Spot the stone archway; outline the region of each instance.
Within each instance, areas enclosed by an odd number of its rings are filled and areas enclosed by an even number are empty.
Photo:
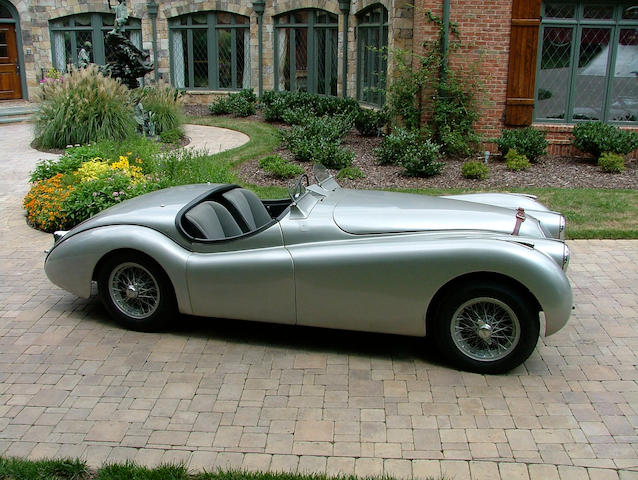
[[[0,101],[5,100],[12,100],[24,98],[26,92],[24,74],[19,16],[18,12],[12,4],[5,0],[0,0]]]

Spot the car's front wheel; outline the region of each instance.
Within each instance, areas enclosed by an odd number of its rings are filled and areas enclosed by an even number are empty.
[[[518,290],[496,282],[480,284],[466,284],[449,292],[440,303],[434,323],[434,334],[438,345],[444,355],[453,363],[460,368],[480,373],[501,373],[515,368],[527,359],[535,348],[539,334],[538,312],[524,294]]]
[[[101,301],[108,312],[117,322],[129,329],[144,331],[156,330],[164,326],[171,314],[175,312],[175,306],[174,295],[169,281],[163,270],[152,261],[141,255],[123,254],[109,258],[101,268],[98,275],[98,290]]]

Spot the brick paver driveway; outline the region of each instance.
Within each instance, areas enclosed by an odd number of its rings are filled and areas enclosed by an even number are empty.
[[[0,343],[0,454],[30,457],[75,456],[86,458],[91,465],[130,459],[149,465],[167,461],[183,461],[195,468],[231,467],[424,477],[444,473],[454,478],[611,479],[638,478],[638,241],[572,241],[573,261],[570,272],[577,306],[569,326],[541,343],[526,365],[507,375],[489,376],[462,373],[439,364],[417,339],[184,318],[168,333],[146,334],[124,331],[111,323],[95,300],[80,300],[50,285],[42,272],[43,250],[50,245],[51,237],[26,227],[20,203],[26,189],[27,173],[37,156],[29,153],[17,132],[2,126],[0,134],[3,168],[0,196]]]

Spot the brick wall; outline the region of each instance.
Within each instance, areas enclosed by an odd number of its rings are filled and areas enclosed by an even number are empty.
[[[469,0],[451,0],[451,21],[457,25],[461,47],[451,50],[450,65],[453,69],[469,69],[476,65],[483,85],[483,94],[480,99],[480,119],[476,129],[487,138],[498,136],[503,127],[507,82],[511,11],[511,0],[487,0],[480,2]],[[442,16],[442,0],[415,0],[415,19],[414,48],[416,52],[423,53],[423,42],[435,40],[438,34],[437,28],[425,15],[429,9],[438,17]]]

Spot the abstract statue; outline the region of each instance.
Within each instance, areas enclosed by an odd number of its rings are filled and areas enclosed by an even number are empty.
[[[134,89],[139,87],[139,83],[138,78],[142,78],[148,73],[153,71],[153,64],[150,60],[149,55],[145,53],[135,46],[124,34],[125,26],[128,20],[128,15],[125,0],[118,0],[119,4],[114,7],[115,14],[114,29],[107,33],[105,37],[105,49],[107,53],[107,64],[100,68],[102,73],[118,79],[130,88]],[[109,0],[109,8],[113,8],[111,4]]]

